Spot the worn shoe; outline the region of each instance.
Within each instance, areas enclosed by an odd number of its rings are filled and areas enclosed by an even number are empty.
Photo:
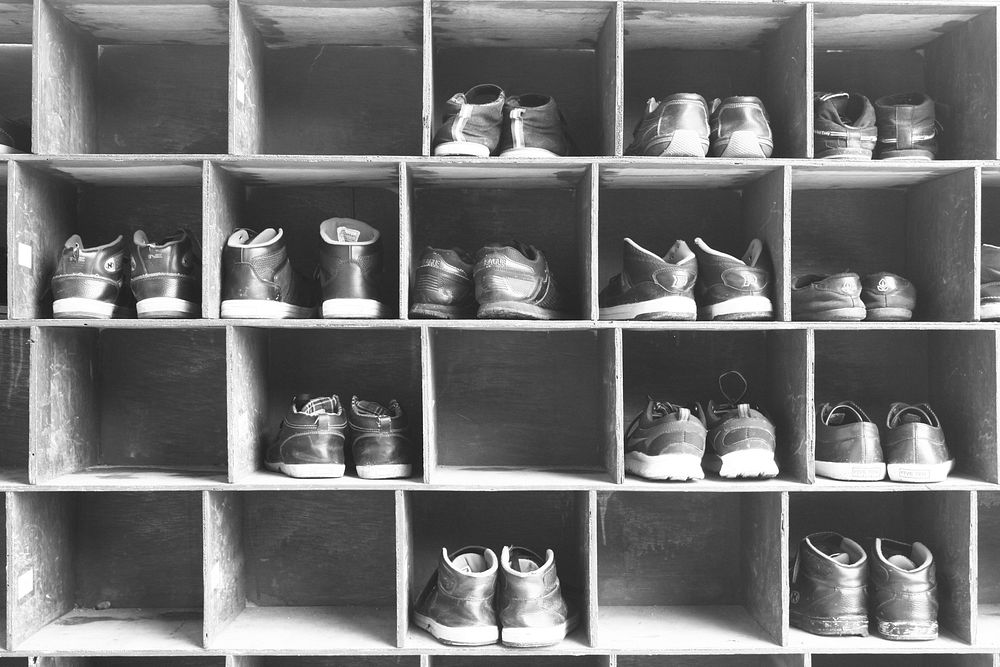
[[[650,398],[644,411],[637,415],[627,429],[625,437],[625,465],[627,471],[647,479],[684,481],[705,478],[701,464],[705,453],[706,433],[705,417],[697,404],[691,409],[670,403],[659,402]]]
[[[915,286],[908,280],[895,274],[887,272],[882,272],[866,275],[862,280],[862,292],[861,297],[866,309],[866,320],[873,321],[907,321],[912,319],[917,293]]]
[[[877,158],[886,160],[913,159],[932,160],[938,153],[937,126],[934,100],[922,93],[902,93],[879,98],[875,102],[878,132]]]
[[[886,423],[888,431],[884,446],[888,477],[893,481],[922,483],[944,481],[953,467],[954,463],[947,446],[944,432],[936,415],[927,403],[911,404],[896,402],[890,406]]]
[[[644,249],[629,238],[624,238],[623,271],[612,277],[607,286],[599,294],[600,320],[694,320],[697,316],[697,307],[693,294],[698,272],[697,261],[694,254],[683,240],[676,241],[666,255],[662,258]]]
[[[750,477],[771,478],[779,474],[775,458],[776,441],[774,425],[760,408],[743,401],[748,389],[746,379],[738,371],[728,371],[719,377],[719,388],[726,400],[720,404],[710,400],[706,412],[706,418],[708,431],[707,438],[710,445],[706,452],[705,467],[725,478]],[[731,393],[725,387],[727,378],[733,378],[737,383],[737,392]]]
[[[158,243],[150,242],[145,232],[140,229],[134,233],[131,257],[131,289],[135,297],[138,318],[175,318],[196,317],[200,312],[200,261],[195,251],[196,241],[186,230],[182,230]]]
[[[380,301],[379,281],[382,269],[382,244],[380,232],[372,226],[360,221],[348,218],[331,218],[321,222],[320,235],[323,243],[320,249],[319,273],[322,296],[322,312],[324,318],[384,318],[386,309]]]
[[[710,124],[711,156],[729,158],[769,158],[773,151],[773,138],[767,113],[760,99],[752,96],[734,96],[721,101],[717,99],[712,101]]]
[[[865,306],[861,299],[862,290],[860,277],[856,273],[846,272],[828,276],[812,275],[799,276],[793,280],[791,291],[792,318],[796,320],[817,321],[859,321],[865,319],[866,311]]]
[[[532,94],[509,97],[506,101],[499,149],[501,157],[551,157],[568,155],[570,151],[570,142],[566,127],[565,119],[559,111],[553,98],[545,95]]]
[[[348,420],[351,436],[351,451],[358,476],[364,479],[384,479],[409,477],[412,473],[412,444],[408,435],[408,421],[397,401],[393,399],[386,407],[376,401],[360,400],[355,395],[352,399]]]
[[[222,265],[223,272],[221,314],[222,318],[307,318],[315,315],[315,295],[311,285],[294,271],[288,258],[282,231],[269,228],[259,234],[249,229],[238,229],[231,234],[223,250]]]
[[[863,548],[854,541],[832,532],[810,534],[800,543],[793,567],[790,586],[790,625],[811,633],[826,636],[868,636],[867,592],[866,587],[869,574],[868,558]]]
[[[51,283],[54,298],[53,315],[57,318],[81,318],[94,319],[123,317],[129,314],[129,291],[123,287],[128,277],[125,242],[122,235],[104,245],[85,248],[80,235],[73,235],[64,243]]]
[[[487,645],[497,642],[500,636],[494,604],[498,565],[495,553],[487,547],[467,546],[449,555],[444,547],[436,570],[415,602],[412,615],[414,623],[445,644],[467,646]]]
[[[428,247],[423,251],[415,271],[413,295],[413,305],[410,310],[410,316],[443,319],[467,318],[476,316],[475,291],[473,277],[473,259],[461,249],[438,249]]]
[[[815,92],[814,97],[814,154],[817,159],[871,159],[877,140],[876,116],[874,108],[868,98],[860,94],[844,92],[830,93]]]
[[[709,149],[709,112],[707,103],[701,95],[686,93],[668,95],[661,102],[651,97],[647,102],[646,111],[635,128],[633,141],[626,151],[628,155],[679,157],[705,157]]]
[[[815,465],[816,474],[828,478],[849,481],[876,481],[884,479],[886,471],[878,428],[859,405],[851,401],[844,401],[838,404],[824,403],[820,408],[817,415]]]
[[[569,309],[551,272],[544,254],[533,246],[525,245],[515,241],[512,245],[488,245],[477,251],[474,271],[475,295],[479,305],[477,317],[485,318],[554,320],[568,317]]]
[[[872,623],[881,637],[891,640],[932,640],[938,637],[938,607],[935,564],[933,556],[926,546],[919,542],[911,544],[886,539],[876,538],[871,555],[869,597]]]
[[[522,648],[548,646],[561,642],[575,627],[578,621],[576,614],[571,614],[563,597],[552,550],[548,549],[544,560],[532,551],[523,547],[505,546],[500,557],[501,573],[498,606],[501,640],[504,645]]]
[[[300,395],[293,398],[290,408],[283,420],[277,435],[265,452],[265,466],[269,471],[280,472],[293,478],[332,478],[343,477],[345,470],[345,446],[347,427],[347,419],[338,396],[318,397]]]
[[[482,84],[474,87],[465,93],[457,93],[445,103],[446,111],[443,124],[436,132],[433,141],[434,155],[457,155],[487,157],[496,150],[499,139],[506,95],[500,87],[490,84]]]
[[[700,277],[696,285],[700,318],[708,320],[753,320],[772,319],[773,307],[770,297],[771,273],[765,262],[763,245],[759,239],[752,239],[742,259],[710,248],[702,239],[696,238],[694,243]]]
[[[995,320],[1000,319],[1000,246],[988,244],[983,244],[981,254],[980,291],[980,320]]]

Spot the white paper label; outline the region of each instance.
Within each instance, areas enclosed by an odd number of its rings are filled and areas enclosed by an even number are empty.
[[[338,240],[342,243],[353,243],[357,242],[361,234],[360,230],[344,227],[337,227]]]
[[[30,269],[32,268],[32,249],[30,245],[18,242],[18,264],[23,267]]]
[[[20,600],[31,594],[33,591],[33,569],[29,569],[19,575],[17,579],[17,591],[18,599]]]

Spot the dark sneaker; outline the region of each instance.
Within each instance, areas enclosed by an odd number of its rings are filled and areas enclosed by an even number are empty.
[[[31,141],[30,125],[0,116],[0,154],[30,153]]]
[[[865,306],[861,299],[862,290],[860,277],[856,273],[846,272],[828,276],[806,275],[794,278],[791,289],[791,299],[792,317],[796,320],[819,321],[859,321],[865,319],[866,311]]]
[[[911,404],[896,402],[890,406],[886,424],[888,433],[883,447],[887,464],[888,477],[893,481],[922,483],[944,481],[953,467],[954,463],[947,446],[944,432],[936,415],[927,403]]]
[[[608,285],[599,295],[600,320],[694,320],[697,316],[697,307],[693,294],[698,272],[698,265],[694,254],[683,240],[678,240],[662,258],[644,249],[629,238],[624,238],[623,272],[612,277]]]
[[[635,128],[633,141],[626,151],[628,155],[679,157],[705,157],[709,149],[709,113],[708,106],[704,98],[697,94],[682,93],[667,96],[661,102],[651,97],[647,102],[646,111]]]
[[[570,145],[565,120],[557,108],[555,100],[549,96],[536,94],[526,94],[508,98],[505,105],[499,149],[501,157],[545,157],[564,156],[569,154]]]
[[[717,99],[713,100],[710,121],[711,156],[729,158],[769,158],[773,151],[773,139],[768,116],[760,99],[752,96],[735,96],[721,101]]]
[[[502,551],[500,561],[501,577],[498,596],[498,609],[501,631],[501,641],[504,645],[522,648],[548,646],[561,642],[575,627],[578,622],[577,614],[571,614],[563,597],[552,550],[548,549],[544,560],[532,551],[523,547],[505,546]]]
[[[704,478],[704,472],[701,466],[705,451],[706,435],[705,417],[697,404],[691,409],[670,403],[665,403],[649,399],[645,410],[635,417],[625,433],[625,465],[627,471],[647,479],[684,481]]]
[[[474,272],[475,292],[479,307],[477,317],[484,318],[552,320],[568,317],[568,308],[551,272],[544,254],[533,246],[525,245],[515,241],[512,245],[488,245],[477,251]]]
[[[707,438],[710,445],[706,450],[705,467],[725,478],[750,477],[771,478],[779,474],[775,458],[776,439],[774,425],[760,408],[743,400],[747,393],[748,385],[741,373],[729,370],[719,378],[719,388],[726,400],[722,403],[709,402],[706,414],[708,433]],[[740,385],[735,397],[725,389],[725,380],[729,377],[735,378]]]
[[[935,105],[932,99],[923,93],[903,93],[880,98],[875,101],[875,106],[878,129],[878,147],[877,158],[886,160],[913,159],[931,160],[936,157],[938,150]]]
[[[850,400],[835,404],[825,403],[819,409],[817,415],[815,462],[815,474],[829,478],[848,481],[876,481],[884,479],[886,472],[878,427],[858,405]]]
[[[473,258],[460,249],[439,249],[427,247],[422,254],[415,271],[413,295],[413,305],[410,310],[410,316],[443,319],[475,317],[476,312],[475,291],[473,277]]]
[[[696,285],[700,318],[708,320],[755,320],[772,319],[773,307],[770,297],[771,273],[765,262],[763,245],[759,239],[752,239],[742,259],[710,248],[702,239],[696,238],[694,243],[700,277]]]
[[[1000,246],[983,243],[981,256],[980,291],[980,320],[995,320],[1000,319]]]
[[[322,313],[324,318],[377,318],[385,316],[385,307],[380,301],[379,281],[382,269],[382,244],[380,232],[372,226],[360,221],[348,218],[330,218],[321,223],[320,234],[323,243],[320,249],[320,282],[322,297]]]
[[[911,544],[876,537],[870,560],[869,595],[872,623],[881,637],[891,640],[932,640],[938,637],[938,607],[935,564],[933,556],[926,546],[919,542]]]
[[[247,229],[238,229],[231,234],[223,250],[222,263],[223,272],[221,314],[222,318],[309,318],[315,314],[315,295],[311,285],[293,270],[288,258],[282,231],[268,228],[259,234]]]
[[[281,473],[296,478],[330,478],[343,477],[345,470],[345,446],[347,427],[347,419],[338,396],[318,397],[300,395],[293,398],[290,408],[282,422],[278,434],[265,453],[265,465],[268,470]]]
[[[488,548],[468,546],[450,554],[443,548],[438,567],[415,602],[412,615],[414,624],[428,632],[442,643],[453,645],[478,646],[497,642],[500,634],[494,604],[498,565],[495,553]]]
[[[825,532],[809,535],[801,541],[793,566],[790,587],[790,625],[814,634],[826,636],[868,636],[867,585],[869,570],[867,555],[859,544],[836,533]]]
[[[887,272],[882,272],[866,275],[862,280],[862,292],[861,297],[866,309],[866,319],[870,321],[907,321],[912,319],[917,293],[915,286],[908,280],[895,274]]]
[[[434,155],[457,155],[486,157],[495,151],[499,141],[504,105],[506,98],[504,91],[498,86],[490,84],[482,84],[474,87],[465,93],[457,93],[445,103],[446,111],[443,124],[435,134],[433,141]]]
[[[127,296],[128,291],[124,286],[127,276],[127,266],[125,241],[121,235],[106,245],[85,248],[80,235],[73,235],[64,243],[51,283],[54,298],[53,315],[58,318],[84,318],[95,319],[127,316],[129,312]]]
[[[195,251],[196,241],[186,230],[182,230],[158,243],[151,242],[143,230],[134,232],[131,256],[131,289],[135,297],[138,318],[176,318],[195,317],[200,314],[201,289],[200,260]]]
[[[877,140],[877,134],[875,110],[867,97],[856,93],[841,92],[831,93],[815,92],[814,97],[814,153],[816,158],[825,159],[871,159]]]
[[[384,479],[409,477],[412,473],[412,444],[408,435],[408,425],[406,417],[397,401],[393,400],[386,407],[376,401],[360,400],[353,396],[348,421],[351,434],[351,451],[358,476],[364,479]]]

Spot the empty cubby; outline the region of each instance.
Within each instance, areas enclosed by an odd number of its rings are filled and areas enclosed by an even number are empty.
[[[847,662],[854,667],[993,667],[994,663],[993,656],[986,654],[951,655],[945,654],[881,654],[877,655],[849,654],[815,654],[811,655],[811,667],[837,667]]]
[[[202,646],[202,495],[191,492],[154,493],[145,492],[71,493],[19,493],[8,495],[8,534],[17,548],[8,555],[13,589],[9,596],[11,648],[28,653],[147,652],[189,652]]]
[[[12,130],[15,135],[19,150],[29,151],[30,145],[24,145],[26,141],[30,144],[30,133],[32,113],[32,48],[30,43],[5,43],[7,36],[0,32],[0,90],[6,91],[0,103],[0,119],[10,120],[14,124],[4,130]],[[0,9],[0,21],[6,12]],[[30,42],[30,33],[25,38]],[[29,15],[26,23],[31,24]],[[27,5],[30,13],[31,4]],[[7,5],[8,8],[17,5]]]
[[[708,8],[692,2],[664,3],[644,1],[627,3],[624,12],[624,129],[626,147],[632,141],[634,129],[644,114],[647,100],[652,97],[658,100],[675,93],[699,93],[711,106],[713,98],[736,96],[755,96],[760,98],[769,116],[774,139],[774,157],[806,157],[806,118],[808,113],[807,58],[809,22],[806,6],[792,4],[720,4]]]
[[[937,6],[861,3],[824,3],[815,4],[814,25],[815,90],[825,92],[851,91],[865,95],[874,104],[878,98],[899,93],[921,92],[929,95],[936,104],[936,119],[940,126],[938,159],[997,159],[997,83],[995,73],[997,66],[997,17],[995,7],[944,4]]]
[[[374,155],[420,155],[422,146],[423,61],[423,4],[417,0],[363,0],[357,3],[334,0],[296,4],[272,0],[238,0],[232,38],[233,71],[231,153]]]
[[[978,492],[978,571],[974,573],[978,589],[978,620],[976,636],[979,642],[994,646],[998,645],[997,632],[1000,627],[1000,531],[1000,492]]]
[[[976,179],[974,169],[950,170],[918,165],[890,169],[876,169],[874,164],[794,169],[791,214],[791,278],[851,271],[861,276],[886,270],[910,280],[918,290],[913,319],[921,321],[971,321],[976,313],[978,276],[968,268],[974,265],[976,225]]]
[[[682,656],[640,656],[618,655],[616,663],[617,667],[804,667],[809,664],[804,656],[800,655],[704,655]]]
[[[324,492],[305,491],[277,492],[255,491],[251,492],[206,492],[206,646],[211,649],[295,655],[332,652],[337,650],[382,649],[396,644],[396,598],[395,497],[392,491]]]
[[[711,648],[735,652],[762,652],[782,642],[782,580],[787,576],[782,553],[784,498],[781,493],[740,493],[670,494],[598,491],[597,565],[598,643],[602,647],[635,651],[680,653]]]
[[[583,655],[577,656],[546,656],[542,655],[522,656],[503,656],[492,655],[488,656],[431,656],[429,667],[485,667],[489,666],[507,667],[609,667],[611,657],[598,655],[590,656]]]
[[[8,483],[24,483],[28,481],[30,403],[29,399],[31,346],[30,328],[0,328],[0,479]]]

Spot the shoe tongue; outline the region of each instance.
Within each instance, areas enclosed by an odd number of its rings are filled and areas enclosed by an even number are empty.
[[[928,413],[920,405],[908,405],[910,406],[900,407],[890,419],[890,427],[894,427],[902,424],[919,423],[933,425],[934,421]]]
[[[65,247],[70,249],[75,248],[82,248],[83,246],[82,239],[80,235],[74,233],[65,243]]]
[[[837,553],[829,554],[829,558],[839,563],[844,564],[850,564],[851,560],[849,554],[842,552]]]
[[[906,556],[899,554],[888,557],[888,562],[901,569],[908,570],[916,569],[916,564]]]
[[[392,412],[386,407],[375,401],[359,400],[356,404],[357,411],[362,414],[368,416],[374,416],[378,417],[383,416],[392,415]]]
[[[509,565],[512,570],[517,572],[526,573],[532,572],[538,570],[543,563],[539,557],[528,549],[517,547],[511,547],[509,555]]]
[[[467,553],[457,556],[452,560],[452,564],[455,570],[464,573],[476,573],[485,571],[487,569],[486,560],[481,554]]]
[[[311,416],[323,414],[336,414],[339,410],[339,399],[335,396],[330,397],[318,397],[308,400],[299,410],[300,413]]]
[[[695,260],[695,256],[686,243],[682,240],[678,240],[674,244],[663,258],[667,262],[675,265],[684,263]]]
[[[245,245],[254,247],[259,246],[265,246],[269,244],[277,238],[279,232],[272,228],[268,228],[261,232],[251,240],[248,240]]]

